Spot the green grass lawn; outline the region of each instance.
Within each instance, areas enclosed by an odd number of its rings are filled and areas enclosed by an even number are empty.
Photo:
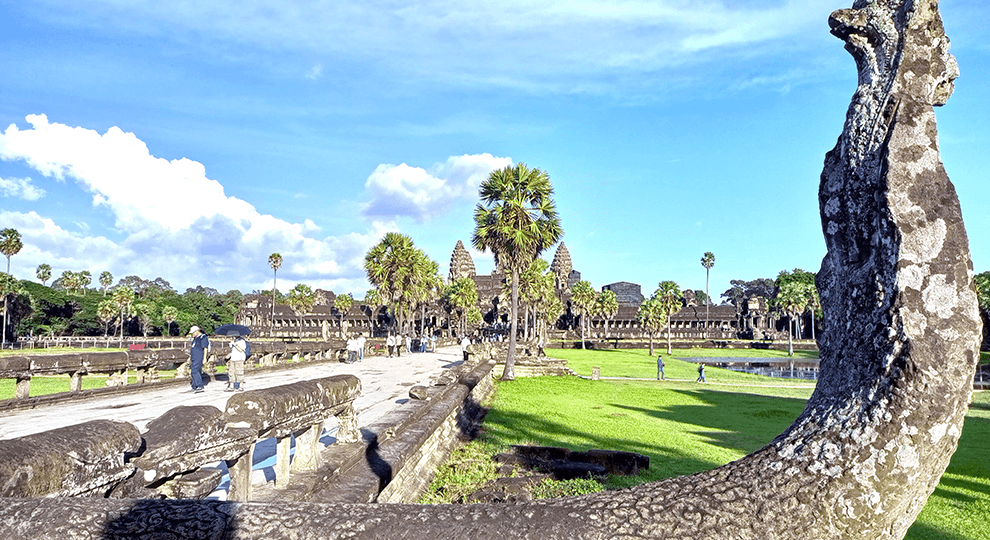
[[[601,367],[601,376],[607,377],[647,378],[655,380],[657,373],[656,356],[650,356],[648,350],[623,349],[603,349],[591,350],[569,349],[554,349],[547,352],[548,356],[567,360],[568,366],[580,375],[591,376],[593,367]],[[665,371],[667,379],[680,379],[694,381],[698,376],[696,363],[677,359],[676,357],[686,357],[693,358],[704,357],[787,358],[786,352],[776,351],[744,349],[696,349],[673,349],[673,357],[666,355],[666,349],[662,350],[665,366]],[[769,384],[805,385],[814,387],[814,381],[788,380],[785,384],[779,379],[728,370],[708,368],[705,376],[710,383]],[[817,358],[817,352],[799,357],[795,352],[795,358]],[[661,349],[656,349],[655,354],[661,354]]]
[[[70,375],[60,375],[58,376],[37,376],[31,378],[30,395],[32,397],[70,391]],[[82,389],[105,388],[108,375],[100,374],[84,375],[81,383]],[[0,379],[0,400],[14,398],[16,389],[16,379]],[[160,379],[171,379],[175,377],[175,370],[162,370],[158,372]],[[132,371],[128,378],[128,384],[134,384],[137,380]],[[217,372],[225,372],[225,366],[217,366]]]
[[[708,379],[739,382],[740,386],[718,386],[684,382],[590,380],[561,377],[520,378],[510,383],[501,383],[484,424],[484,436],[476,443],[491,453],[505,449],[509,444],[533,444],[563,446],[576,450],[599,448],[638,452],[651,458],[651,468],[632,478],[611,477],[605,487],[617,488],[710,469],[742,457],[766,444],[785,429],[803,409],[813,387],[791,388],[791,381],[738,374],[710,367]],[[990,392],[975,393],[958,448],[944,477],[906,538],[913,539],[990,540],[990,461],[985,450],[990,440]],[[652,359],[642,352],[618,350],[601,357],[602,351],[575,351],[573,366],[579,372],[604,358],[616,359],[609,369],[639,374],[636,363]],[[693,366],[683,362],[672,365],[667,374],[694,376]],[[656,377],[655,364],[641,368],[652,377]],[[748,386],[754,377],[763,383],[760,387]]]

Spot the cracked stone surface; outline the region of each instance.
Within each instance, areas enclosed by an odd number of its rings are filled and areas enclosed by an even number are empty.
[[[981,331],[968,247],[957,198],[940,161],[933,108],[947,100],[958,71],[934,0],[857,0],[851,9],[837,10],[830,18],[832,33],[844,40],[859,69],[859,84],[851,103],[842,135],[826,158],[820,186],[821,217],[828,251],[817,278],[826,320],[821,339],[821,379],[798,421],[770,444],[747,457],[714,470],[619,491],[511,505],[324,505],[316,503],[272,504],[177,501],[64,500],[54,504],[43,499],[5,500],[0,513],[0,526],[23,538],[225,538],[432,539],[436,538],[511,539],[901,539],[938,482],[957,444],[970,395]]]

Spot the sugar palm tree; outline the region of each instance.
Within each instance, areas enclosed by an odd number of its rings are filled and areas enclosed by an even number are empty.
[[[103,295],[106,296],[106,292],[109,287],[113,282],[113,278],[112,274],[108,271],[104,271],[100,274],[99,281],[101,286],[103,290]]]
[[[352,308],[354,302],[352,294],[344,294],[336,296],[333,306],[337,313],[339,321],[339,329],[340,335],[343,339],[344,334],[343,331],[343,319],[347,312]]]
[[[52,269],[50,265],[46,263],[42,263],[37,267],[36,271],[36,275],[43,285],[46,285],[47,281],[51,279],[52,273]]]
[[[553,198],[553,190],[549,176],[539,169],[530,169],[522,162],[513,167],[509,166],[492,172],[479,188],[480,201],[476,206],[474,214],[475,228],[472,237],[472,245],[483,252],[489,250],[494,254],[497,265],[510,275],[513,283],[510,306],[510,340],[502,380],[514,380],[514,370],[518,317],[518,291],[519,273],[544,251],[558,242],[563,233]]]
[[[8,273],[0,273],[0,294],[3,298],[3,327],[0,339],[0,348],[6,341],[6,331],[8,324],[9,317],[8,300],[8,296],[22,292],[22,288],[18,280]]]
[[[654,295],[644,301],[639,307],[637,314],[637,320],[649,336],[649,355],[652,357],[654,353],[654,338],[660,331],[666,323],[667,319],[666,314],[661,304],[660,298],[656,292]]]
[[[374,318],[377,313],[379,308],[382,304],[382,298],[380,292],[375,287],[366,292],[363,302],[364,306],[368,309],[369,327],[369,337],[373,337],[375,329]]]
[[[299,339],[302,340],[303,314],[308,313],[316,303],[316,295],[312,288],[302,283],[297,283],[294,288],[290,290],[287,300],[289,305],[297,314],[299,321]]]
[[[277,271],[282,264],[283,258],[278,252],[271,254],[268,259],[269,264],[273,271],[272,307],[271,316],[271,331],[274,335],[274,322],[277,285]]]
[[[706,338],[709,334],[709,309],[710,305],[709,284],[710,269],[715,265],[715,255],[711,252],[705,252],[701,260],[701,264],[706,270],[706,287],[705,291],[706,299],[706,321],[705,328]]]
[[[133,305],[136,299],[136,293],[130,286],[117,286],[112,292],[111,297],[114,304],[117,308],[120,315],[120,338],[123,339],[124,335],[124,327],[125,317],[133,313]]]
[[[10,228],[5,228],[0,231],[0,251],[7,257],[7,274],[10,274],[10,258],[19,252],[23,246],[20,233],[16,229]]]
[[[582,349],[584,346],[586,333],[585,333],[597,295],[589,281],[581,280],[576,283],[572,289],[572,294],[571,301],[573,306],[577,307],[581,314],[581,335]]]
[[[434,282],[438,266],[423,252],[414,246],[411,237],[398,233],[390,232],[366,254],[364,265],[369,282],[377,288],[391,313],[393,322],[398,320],[402,329],[404,318],[411,306]]]
[[[603,290],[597,295],[594,306],[594,312],[602,317],[605,321],[605,338],[609,338],[609,322],[618,313],[618,305],[617,296],[615,292],[611,290]]]
[[[675,313],[682,307],[681,300],[682,293],[677,283],[672,281],[664,281],[659,283],[657,291],[653,294],[658,298],[660,308],[664,314],[667,326],[667,355],[672,354],[671,339],[671,316]]]

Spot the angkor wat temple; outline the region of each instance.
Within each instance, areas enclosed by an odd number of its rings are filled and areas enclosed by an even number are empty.
[[[316,289],[317,301],[310,313],[297,314],[288,305],[278,304],[272,309],[272,296],[254,294],[245,296],[235,322],[256,328],[260,335],[318,337],[326,339],[348,332],[380,337],[386,335],[391,322],[386,306],[365,306],[357,298],[349,311],[341,313],[333,307],[335,292]],[[756,297],[744,300],[738,305],[728,304],[707,306],[698,302],[690,290],[682,298],[683,308],[671,317],[671,338],[683,340],[696,339],[728,340],[739,339],[786,339],[785,325],[768,308],[766,298]],[[489,274],[478,274],[473,259],[460,239],[451,256],[447,283],[466,276],[474,281],[478,292],[478,307],[483,315],[483,322],[470,328],[468,332],[489,335],[507,332],[509,306],[505,275],[498,267]],[[648,338],[637,318],[638,308],[645,298],[638,283],[618,282],[603,286],[601,290],[613,290],[618,298],[618,313],[608,321],[600,317],[591,317],[589,338]],[[571,306],[571,289],[581,278],[581,273],[575,269],[566,245],[561,242],[549,267],[556,277],[555,289],[566,310],[557,320],[554,338],[570,337],[579,338],[582,314]],[[459,328],[459,315],[451,312],[438,300],[414,312],[411,332],[416,335],[438,333],[443,336],[456,335]],[[525,310],[520,309],[520,318],[524,317]],[[666,329],[660,336],[666,338]]]

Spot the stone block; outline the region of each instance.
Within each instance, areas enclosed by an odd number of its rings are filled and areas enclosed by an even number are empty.
[[[133,474],[135,466],[125,463],[125,455],[137,452],[141,446],[141,438],[138,429],[130,423],[108,420],[97,420],[14,439],[0,440],[0,497],[39,497],[50,496],[103,495],[115,485]]]

